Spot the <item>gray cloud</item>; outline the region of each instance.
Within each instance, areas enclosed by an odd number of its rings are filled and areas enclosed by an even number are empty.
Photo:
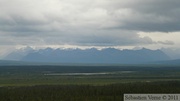
[[[122,46],[135,45],[157,44],[152,38],[146,37],[140,37],[137,33],[141,31],[148,32],[154,32],[158,31],[163,32],[172,32],[180,30],[179,11],[180,13],[180,0],[112,0],[114,1],[106,0],[66,0],[4,0],[0,0],[0,7],[1,11],[0,16],[0,32],[2,44],[17,45],[23,44],[27,45],[38,44],[46,44],[50,45],[59,44],[85,45],[104,46]],[[174,42],[157,42],[163,44],[171,44]]]
[[[141,31],[154,32],[158,31],[163,32],[168,32],[179,31],[180,29],[180,21],[178,20],[180,15],[178,12],[180,11],[180,6],[179,8],[180,2],[180,1],[176,0],[170,0],[172,1],[166,0],[145,0],[147,1],[141,0],[135,0],[138,2],[133,2],[135,3],[129,6],[128,5],[123,8],[119,7],[118,9],[114,10],[114,15],[119,23],[119,26],[111,27],[113,28],[133,30]],[[118,10],[119,8],[119,12]],[[130,2],[129,0],[127,2],[129,1]]]
[[[166,40],[167,41],[158,41],[158,43],[168,45],[174,45],[174,42]]]

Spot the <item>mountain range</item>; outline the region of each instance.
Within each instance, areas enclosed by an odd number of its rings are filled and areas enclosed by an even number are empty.
[[[100,50],[94,48],[82,50],[83,49],[56,49],[50,48],[35,50],[29,47],[28,48],[15,51],[7,55],[4,59],[5,60],[12,60],[19,61],[32,62],[51,63],[94,63],[111,64],[115,64],[113,63],[120,64],[138,64],[151,63],[155,61],[163,61],[170,60],[170,59],[165,53],[160,50],[152,50],[144,48],[143,48],[139,50],[130,50],[126,49],[124,50],[120,50],[113,48],[108,48]]]

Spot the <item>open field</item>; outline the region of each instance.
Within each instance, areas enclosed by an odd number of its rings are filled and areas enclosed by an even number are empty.
[[[142,82],[163,81],[173,81],[171,80],[179,81],[180,79],[180,68],[177,66],[172,67],[166,66],[146,66],[142,65],[140,66],[1,66],[0,69],[0,86],[20,86],[25,85],[23,86],[38,85],[50,85],[79,84],[103,85],[110,84],[122,83],[135,82]]]
[[[0,66],[0,99],[3,101],[122,101],[122,97],[124,93],[180,93],[180,68],[177,66],[172,66],[148,65],[126,66],[114,66],[83,66],[79,66]]]

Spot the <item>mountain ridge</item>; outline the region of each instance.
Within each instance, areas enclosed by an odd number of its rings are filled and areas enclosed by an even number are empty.
[[[17,51],[17,54],[15,53],[12,54],[16,54],[15,57],[18,54],[27,54],[17,59],[18,61],[35,62],[41,62],[60,63],[105,63],[109,64],[113,63],[124,64],[139,64],[151,62],[156,61],[163,61],[171,59],[165,54],[165,53],[160,50],[152,50],[144,48],[143,48],[139,50],[127,50],[129,49],[120,50],[113,48],[108,48],[100,50],[93,48],[83,50],[81,49],[62,49],[58,48],[58,49],[47,48],[45,49],[33,50],[23,51],[26,53],[21,53],[21,51]],[[10,53],[8,56],[9,57],[13,57]]]

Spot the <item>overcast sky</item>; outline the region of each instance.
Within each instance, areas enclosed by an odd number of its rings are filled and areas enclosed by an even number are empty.
[[[69,47],[114,47],[125,48],[144,47],[152,49],[165,48],[180,48],[180,0],[0,0],[0,55],[5,54],[3,53],[14,48],[25,46],[42,47],[52,46]]]

